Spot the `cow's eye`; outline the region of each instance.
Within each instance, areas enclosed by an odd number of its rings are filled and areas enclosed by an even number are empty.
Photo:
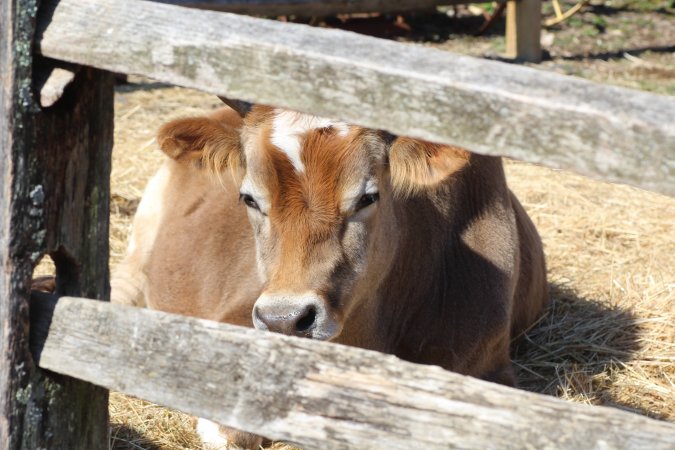
[[[378,201],[379,199],[379,193],[371,193],[369,194],[365,194],[361,197],[356,205],[355,210],[358,211]]]
[[[260,209],[257,203],[251,195],[242,193],[239,197],[239,200],[244,202],[247,207],[257,210],[261,210]]]

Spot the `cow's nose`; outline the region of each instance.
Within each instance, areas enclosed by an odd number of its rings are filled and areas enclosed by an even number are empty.
[[[254,309],[255,321],[261,323],[263,328],[275,332],[291,335],[305,336],[316,326],[316,308],[312,305],[305,305],[299,309],[288,311],[272,311],[261,308],[257,306]]]
[[[253,318],[254,326],[258,329],[281,333],[289,335],[325,340],[333,339],[339,332],[341,327],[329,312],[324,302],[319,296],[311,294],[298,295],[263,294],[257,300],[253,310]]]

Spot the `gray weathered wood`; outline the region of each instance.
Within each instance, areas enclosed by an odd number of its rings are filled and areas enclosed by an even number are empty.
[[[39,88],[40,96],[40,106],[44,108],[48,108],[58,101],[62,97],[65,90],[75,79],[75,72],[68,69],[57,67],[50,67],[44,75],[44,82],[37,86]]]
[[[39,363],[41,367],[89,381],[270,438],[294,442],[305,448],[338,449],[384,448],[389,449],[504,449],[672,449],[675,445],[675,425],[610,408],[579,405],[462,376],[434,367],[408,363],[391,356],[356,348],[291,337],[150,310],[63,297],[57,303]]]
[[[50,0],[40,21],[43,32],[37,43],[38,52],[55,58],[119,72],[145,75],[159,80],[244,100],[272,104],[406,135],[458,145],[479,153],[499,154],[550,166],[570,169],[607,180],[623,182],[675,195],[675,102],[673,98],[593,83],[572,77],[410,45],[376,39],[338,30],[321,29],[248,17],[131,0]]]
[[[433,8],[440,5],[446,5],[470,3],[470,0],[153,0],[162,3],[194,8],[216,10],[241,14],[274,16],[275,15],[297,15],[306,17],[313,16],[333,15],[344,13],[373,12],[391,12],[426,9]]]
[[[33,98],[36,74],[48,72],[49,61],[35,61],[31,52],[37,2],[30,0],[0,0],[0,166],[0,321],[0,449],[107,449],[107,392],[99,387],[73,379],[44,372],[36,367],[29,353],[28,295],[33,268],[43,254],[50,253],[56,262],[60,293],[103,298],[107,295],[108,224],[108,178],[112,140],[113,84],[109,75],[93,69],[83,69],[73,81],[73,89],[65,88],[60,99],[49,109],[40,109],[39,98]]]

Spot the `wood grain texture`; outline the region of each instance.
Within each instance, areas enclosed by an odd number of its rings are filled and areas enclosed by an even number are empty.
[[[270,16],[281,15],[296,15],[305,17],[331,15],[346,13],[371,12],[392,12],[427,9],[442,5],[469,3],[469,0],[153,0],[162,3],[194,8],[215,10],[242,14]]]
[[[462,376],[434,367],[408,363],[391,356],[356,348],[291,337],[150,310],[63,297],[56,306],[39,364],[44,368],[83,379],[247,431],[298,444],[302,448],[341,449],[385,448],[464,449],[671,449],[675,444],[675,425],[610,408],[579,405]]]
[[[107,392],[91,384],[38,370],[29,353],[29,315],[28,296],[33,268],[43,254],[50,253],[56,262],[60,293],[103,298],[107,296],[108,225],[108,179],[112,138],[112,108],[113,82],[109,75],[93,69],[82,70],[51,108],[41,109],[34,87],[36,74],[47,72],[50,61],[37,60],[31,55],[37,2],[30,0],[0,0],[0,70],[2,81],[0,92],[0,266],[0,438],[0,449],[107,449]]]
[[[123,73],[141,74],[162,81],[239,99],[281,106],[427,140],[455,144],[479,153],[502,155],[570,170],[611,181],[619,181],[674,195],[675,157],[675,102],[673,98],[599,84],[524,67],[463,56],[428,48],[381,40],[338,30],[330,30],[234,15],[131,0],[46,0],[45,13],[40,18],[42,32],[37,42],[38,51],[51,57]]]
[[[27,10],[32,2],[17,0],[0,0],[0,71],[2,82],[0,90],[0,268],[0,322],[0,449],[18,449],[21,441],[20,429],[25,411],[25,407],[17,396],[28,383],[29,371],[25,364],[28,339],[28,310],[26,304],[18,293],[22,277],[26,273],[20,273],[21,267],[16,266],[11,250],[12,226],[12,214],[15,198],[14,166],[18,155],[16,149],[29,139],[29,131],[20,126],[25,120],[25,113],[16,109],[27,92],[19,87],[30,77],[30,46],[24,47],[16,44],[31,42],[32,34],[30,30],[31,13]]]

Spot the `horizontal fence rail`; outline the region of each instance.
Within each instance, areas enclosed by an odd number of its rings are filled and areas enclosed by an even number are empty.
[[[471,0],[153,0],[162,3],[195,8],[216,10],[242,14],[274,16],[275,15],[297,15],[305,17],[310,16],[330,15],[344,13],[377,12],[390,12],[414,10],[433,8],[440,5],[449,5],[467,3]]]
[[[243,100],[279,106],[432,141],[462,146],[478,153],[502,155],[559,168],[564,168],[610,181],[623,182],[675,196],[675,98],[604,85],[529,68],[453,54],[448,52],[372,38],[347,32],[134,0],[45,0],[39,23],[37,50],[44,56],[113,71],[147,76],[157,80]]]
[[[55,299],[44,295],[31,299],[32,346],[40,367],[145,399],[273,439],[293,442],[308,448],[337,449],[368,448],[405,449],[446,449],[450,447],[473,449],[533,448],[540,449],[672,449],[675,445],[675,425],[614,409],[575,404],[474,379],[433,367],[409,363],[388,355],[329,343],[286,336],[160,312],[76,298]]]

